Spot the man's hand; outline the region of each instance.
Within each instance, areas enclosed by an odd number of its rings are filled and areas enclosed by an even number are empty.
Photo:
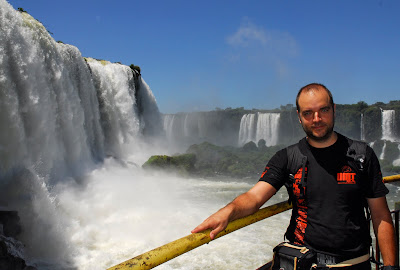
[[[210,237],[213,240],[217,234],[224,230],[227,226],[229,222],[237,219],[254,213],[268,200],[275,194],[277,190],[273,186],[268,183],[260,181],[247,192],[242,194],[229,204],[212,215],[190,232],[197,233],[211,228]]]
[[[220,210],[209,217],[194,229],[190,232],[192,233],[196,233],[209,229],[211,229],[210,236],[211,240],[213,240],[217,234],[224,230],[227,226],[229,222],[229,217],[231,212],[229,209],[229,205]]]

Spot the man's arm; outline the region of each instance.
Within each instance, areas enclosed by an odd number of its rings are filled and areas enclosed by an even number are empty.
[[[387,204],[386,197],[380,197],[378,198],[368,198],[368,204],[370,209],[371,215],[374,231],[379,243],[379,247],[382,254],[383,261],[385,266],[390,265],[395,266],[395,237],[394,228],[391,215]]]
[[[209,217],[194,229],[190,232],[195,233],[203,231],[207,229],[211,229],[210,236],[211,239],[214,239],[217,234],[225,229],[230,221],[232,221],[249,215],[254,213],[267,201],[275,194],[277,190],[273,186],[268,183],[260,180],[257,184],[248,191],[240,195],[230,203]]]

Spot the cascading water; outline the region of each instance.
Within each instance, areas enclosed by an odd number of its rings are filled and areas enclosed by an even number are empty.
[[[382,140],[388,140],[393,142],[397,140],[393,134],[394,134],[395,126],[395,111],[393,110],[381,110],[382,116]]]
[[[41,24],[26,13],[16,12],[5,0],[0,0],[0,124],[2,132],[0,134],[0,175],[1,197],[0,206],[10,209],[18,210],[22,222],[23,232],[20,238],[26,246],[27,260],[37,265],[39,269],[59,269],[75,267],[73,257],[79,245],[73,238],[74,233],[70,229],[79,218],[74,211],[67,211],[69,205],[63,205],[60,198],[66,186],[70,186],[78,192],[84,192],[85,188],[79,185],[88,183],[87,176],[109,156],[120,159],[132,154],[130,145],[138,145],[144,134],[149,135],[160,131],[161,118],[153,95],[145,82],[126,66],[88,59],[87,64],[75,46],[56,43]]]
[[[264,139],[266,141],[266,145],[269,146],[276,145],[278,141],[278,128],[279,123],[280,115],[279,113],[259,113],[255,114],[247,114],[243,115],[240,125],[239,136],[239,144],[241,146],[250,141],[257,143],[260,139]]]
[[[258,113],[257,127],[256,134],[256,144],[259,140],[264,139],[266,142],[266,146],[272,146],[277,144],[278,138],[278,126],[280,117],[280,113]]]
[[[396,125],[395,116],[395,110],[381,110],[382,118],[382,140],[384,140],[385,141],[383,146],[381,156],[380,154],[380,159],[384,159],[385,157],[386,145],[386,141],[394,142],[399,144],[400,140],[395,136]],[[398,160],[400,160],[400,156],[397,160],[394,160],[392,164],[395,166],[399,166],[395,164],[399,164]],[[398,146],[400,150],[400,143]],[[400,155],[400,151],[399,152],[399,157]]]
[[[362,141],[365,141],[365,130],[364,115],[365,114],[361,113],[360,128],[361,132],[360,137]]]
[[[244,114],[242,118],[240,123],[239,136],[239,145],[241,146],[248,142],[256,140],[255,139],[256,124],[255,117],[256,119],[255,114]]]
[[[174,124],[175,115],[164,115],[163,120],[164,118],[163,123],[164,131],[166,132],[166,136],[168,140],[168,141],[172,141],[174,137],[174,132],[173,128]]]
[[[104,61],[98,61],[88,58],[87,62],[92,72],[94,84],[97,89],[101,89],[98,93],[99,98],[102,102],[100,104],[100,112],[102,124],[104,127],[104,136],[107,143],[105,147],[106,154],[120,157],[121,153],[121,146],[134,140],[139,134],[140,128],[139,115],[136,102],[134,79],[132,71],[129,67],[118,64],[114,64]]]

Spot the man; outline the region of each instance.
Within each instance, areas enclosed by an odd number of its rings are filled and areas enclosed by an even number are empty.
[[[350,140],[334,131],[335,107],[331,93],[323,84],[312,83],[301,88],[296,99],[298,118],[307,136],[297,144],[301,154],[307,156],[307,166],[299,169],[298,173],[305,175],[304,185],[295,180],[293,209],[291,221],[285,236],[292,242],[310,247],[318,252],[318,263],[335,264],[354,258],[364,258],[350,269],[371,269],[367,256],[371,241],[363,207],[368,206],[371,214],[374,231],[379,241],[383,262],[388,270],[395,264],[395,241],[393,224],[386,200],[387,188],[383,185],[378,159],[369,146],[366,147],[365,166],[362,173],[349,163],[346,153],[350,144]],[[285,148],[275,154],[268,163],[258,183],[247,192],[239,196],[226,206],[209,217],[191,232],[195,233],[211,228],[210,238],[214,239],[217,234],[225,229],[229,222],[254,213],[282,187],[289,177],[287,166],[289,157]]]

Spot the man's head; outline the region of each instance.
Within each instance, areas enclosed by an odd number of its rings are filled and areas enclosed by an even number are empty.
[[[301,123],[310,143],[316,145],[322,146],[329,145],[337,139],[333,132],[335,113],[335,107],[331,93],[324,85],[316,83],[312,83],[301,88],[297,95],[296,102],[297,111],[300,123]]]
[[[299,97],[301,93],[311,91],[318,89],[322,89],[326,91],[329,97],[331,106],[334,107],[334,103],[333,99],[332,94],[328,88],[325,85],[317,83],[311,83],[301,88],[298,93],[296,99],[296,105],[298,113],[300,111],[299,104]]]

